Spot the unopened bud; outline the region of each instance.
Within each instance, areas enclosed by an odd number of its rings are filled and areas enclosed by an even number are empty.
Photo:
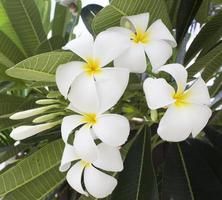
[[[42,105],[46,105],[51,104],[58,103],[61,101],[54,99],[40,99],[42,100],[38,100],[37,99],[36,104]]]
[[[64,112],[56,112],[58,113],[53,113],[38,117],[33,120],[33,123],[41,123],[46,122],[55,118],[64,114]]]
[[[157,110],[151,110],[150,112],[150,116],[152,121],[155,122],[158,120],[158,114]]]
[[[46,106],[38,108],[28,110],[19,112],[16,113],[11,116],[10,115],[10,119],[14,120],[18,120],[23,119],[37,115],[49,110],[55,108],[59,108],[60,105],[58,104],[53,104],[55,105]]]

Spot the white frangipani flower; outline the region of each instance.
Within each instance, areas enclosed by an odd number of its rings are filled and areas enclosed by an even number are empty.
[[[44,123],[45,124],[33,125],[28,125],[20,126],[12,130],[11,134],[10,132],[10,137],[14,139],[15,140],[22,140],[32,136],[36,135],[36,134],[41,132],[52,128],[61,123],[57,121],[56,122]]]
[[[151,63],[153,72],[157,72],[158,68],[164,64],[171,57],[172,53],[172,47],[176,47],[176,41],[162,21],[160,19],[156,21],[148,27],[149,19],[149,13],[144,13],[136,15],[130,16],[126,16],[122,17],[121,22],[121,27],[112,27],[101,33],[99,37],[101,41],[103,40],[104,49],[106,47],[108,52],[114,51],[117,49],[126,49],[119,56],[118,58],[114,59],[114,67],[128,68],[131,72],[140,73],[145,72],[147,65],[145,53],[147,55]],[[119,42],[113,44],[113,41],[116,41],[118,39]],[[108,37],[109,41],[107,42]]]
[[[82,36],[69,42],[64,48],[66,50],[70,50],[80,56],[84,61],[75,61],[64,64],[58,67],[56,74],[56,80],[59,90],[64,97],[69,99],[74,107],[78,108],[84,112],[102,112],[110,108],[115,105],[120,98],[124,92],[127,86],[129,77],[129,70],[124,68],[103,67],[112,61],[118,55],[122,48],[119,49],[112,52],[108,52],[106,48],[103,46],[102,42],[99,38],[94,41],[91,35]],[[116,43],[120,40],[118,40],[113,43]]]
[[[159,126],[157,131],[161,138],[168,141],[176,142],[184,140],[192,133],[192,137],[196,137],[199,133],[206,125],[212,113],[211,109],[208,107],[210,103],[210,98],[209,93],[207,87],[205,83],[200,76],[186,91],[187,72],[183,66],[179,64],[171,64],[163,66],[158,71],[163,71],[169,73],[175,80],[177,84],[177,91],[175,92],[174,88],[166,82],[166,80],[162,78],[155,79],[151,78],[146,79],[143,86],[149,108],[154,110],[155,109],[168,107],[166,112],[160,121]]]
[[[76,151],[74,146],[67,144],[66,145],[64,150],[62,159],[60,167],[60,171],[64,172],[65,171],[69,170],[66,177],[67,180],[70,186],[78,192],[87,196],[90,194],[96,198],[103,198],[107,196],[112,193],[117,184],[117,180],[111,176],[104,173],[97,169],[102,169],[107,171],[118,172],[123,170],[123,164],[122,159],[119,151],[117,148],[109,146],[103,143],[101,143],[97,146],[98,150],[98,154],[97,158],[91,161],[85,160],[79,157]],[[70,168],[72,160],[73,161],[78,161]],[[82,182],[82,176],[83,178],[83,182],[87,192],[83,189]]]
[[[97,154],[97,149],[96,145],[94,141],[95,138],[99,138],[103,142],[111,146],[120,146],[126,142],[129,135],[130,129],[129,121],[123,116],[116,114],[89,113],[86,113],[74,110],[76,112],[80,115],[77,114],[64,117],[62,123],[61,127],[62,137],[65,143],[68,143],[68,138],[72,131],[81,125],[84,125],[75,133],[74,144],[76,150],[81,157],[86,160],[93,160]]]

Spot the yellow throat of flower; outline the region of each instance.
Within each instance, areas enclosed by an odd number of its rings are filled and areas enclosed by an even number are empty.
[[[174,94],[173,97],[176,101],[175,104],[175,105],[179,107],[184,106],[188,103],[187,100],[187,99],[189,96],[189,94],[187,93],[182,92],[178,93],[178,92]]]
[[[101,71],[100,61],[97,59],[89,58],[86,60],[87,62],[84,66],[84,70],[87,74],[91,76],[92,75],[100,73]]]
[[[136,29],[136,33],[133,33],[131,36],[131,38],[133,42],[139,44],[137,43],[141,43],[145,44],[149,42],[149,33],[147,32],[145,32],[140,29]]]
[[[97,121],[97,117],[95,113],[88,113],[90,114],[85,114],[83,120],[82,119],[83,122],[88,124],[90,126],[94,125],[94,123],[95,125]]]
[[[92,166],[91,163],[87,162],[88,161],[81,160],[80,162],[83,167],[88,168]]]

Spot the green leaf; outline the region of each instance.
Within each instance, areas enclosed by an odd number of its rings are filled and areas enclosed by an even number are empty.
[[[140,200],[145,199],[158,199],[157,189],[153,167],[152,163],[151,144],[151,136],[150,129],[146,128],[138,135],[135,141],[132,145],[130,149],[124,162],[124,169],[119,175],[118,184],[112,195],[112,200],[127,199]]]
[[[93,30],[95,34],[97,34],[102,31],[113,26],[119,26],[120,24],[120,20],[122,16],[139,14],[145,12],[150,12],[150,23],[157,19],[162,19],[165,24],[169,27],[171,27],[171,25],[169,17],[167,11],[167,7],[165,1],[161,0],[149,0],[151,1],[143,0],[113,0],[110,5],[107,6],[99,12],[93,20],[92,27]]]
[[[43,25],[45,32],[48,33],[50,29],[50,21],[51,5],[51,0],[35,0],[35,2],[39,10]]]
[[[10,146],[7,148],[6,149],[4,152],[0,152],[0,163],[1,163],[11,158],[16,155],[20,152],[23,151],[28,148],[28,145],[20,144],[21,145],[13,146],[15,145]]]
[[[31,200],[29,199],[38,200],[43,200],[61,184],[65,179],[65,174],[62,173],[58,171],[59,165],[58,165],[47,172],[25,185],[10,193],[4,197],[4,200]]]
[[[26,52],[29,56],[34,54],[34,50],[44,41],[46,40],[46,34],[45,34],[38,9],[34,1],[32,0],[16,0],[10,1],[6,0],[2,0],[2,3],[7,13],[13,27],[21,41],[24,48]]]
[[[26,58],[25,57],[24,55],[16,45],[8,38],[6,34],[0,31],[0,63],[8,67],[10,67],[22,60]]]
[[[222,165],[222,154],[218,152],[216,148],[211,144],[202,141],[197,139],[189,139],[189,140],[178,144],[172,143],[167,156],[164,170],[163,189],[163,195],[165,199],[184,199],[188,200],[211,199],[222,199],[221,183],[222,173],[221,169]]]
[[[63,37],[59,36],[54,36],[48,40],[45,41],[37,48],[36,53],[37,54],[43,53],[55,50],[61,49],[61,48],[65,43],[65,41]]]
[[[192,65],[188,68],[189,77],[191,77],[193,76],[201,70],[204,69],[204,70],[202,73],[202,78],[206,81],[208,81],[220,68],[222,64],[222,42],[219,44],[214,48],[210,51],[204,56],[200,58]]]
[[[55,82],[55,76],[56,68],[61,64],[76,60],[80,60],[81,59],[74,54],[70,52],[65,51],[63,52],[53,52],[45,53],[31,57],[19,63],[13,67],[7,70],[6,73],[10,76],[15,78],[19,78],[25,80],[34,81],[51,82]]]
[[[91,34],[93,34],[93,31],[91,26],[93,19],[98,12],[103,8],[102,6],[95,4],[91,4],[86,6],[82,9],[81,14],[81,16],[84,23],[86,27]]]
[[[203,0],[201,5],[196,15],[195,19],[201,24],[205,23],[206,21],[207,23],[208,17],[210,6],[210,0]]]
[[[222,35],[222,23],[221,25],[222,17],[222,11],[221,11],[216,15],[205,25],[203,27],[199,33],[195,38],[188,50],[185,57],[185,62],[186,64],[193,59],[196,55],[198,53],[202,50],[205,55],[217,42],[221,37]]]
[[[52,24],[52,36],[58,35],[64,37],[65,37],[66,31],[67,31],[67,27],[72,17],[72,16],[68,8],[61,5],[57,3],[56,5],[54,17]]]
[[[210,94],[211,97],[215,97],[213,96],[217,95],[217,93],[221,90],[222,84],[222,73],[219,73],[218,76],[216,76],[213,84],[210,88],[209,90]]]
[[[202,2],[202,0],[181,0],[180,6],[178,12],[177,20],[176,25],[176,39],[179,44],[183,39],[185,35],[186,34],[189,27],[197,12]]]
[[[173,27],[175,27],[178,13],[179,8],[181,1],[182,0],[176,0],[178,1],[172,0],[166,0],[169,14],[171,21]]]
[[[23,51],[22,45],[20,40],[17,35],[17,34],[14,29],[12,25],[4,8],[1,1],[0,2],[0,30],[6,34],[16,45],[18,47]]]
[[[209,124],[212,125],[222,126],[222,111],[221,110],[213,113],[215,114],[212,116],[210,121]]]
[[[14,191],[19,188],[28,184],[32,181],[36,180],[37,179],[54,168],[60,164],[61,158],[64,146],[63,141],[60,139],[50,143],[26,158],[25,158],[16,165],[0,175],[0,182],[2,183],[0,186],[0,196],[4,196],[10,192]]]

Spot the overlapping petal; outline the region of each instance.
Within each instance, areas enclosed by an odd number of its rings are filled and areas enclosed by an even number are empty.
[[[146,98],[148,105],[148,107],[154,110],[155,109],[161,108],[169,105],[175,102],[174,98],[173,100],[173,96],[175,93],[174,88],[166,82],[166,80],[162,78],[158,79],[148,78],[144,81],[143,88]]]
[[[56,82],[59,90],[62,95],[66,98],[70,87],[73,81],[77,76],[83,72],[83,67],[85,63],[83,62],[78,61],[74,61],[72,62],[71,62],[61,65],[57,68],[56,75]]]
[[[114,66],[116,67],[127,68],[131,71],[129,72],[137,73],[141,73],[145,72],[147,66],[146,62],[146,58],[144,50],[144,46],[140,44],[136,44],[131,42],[130,47],[121,54],[118,58],[114,60]]]
[[[101,144],[97,145],[98,149],[98,157],[93,163],[93,165],[99,168],[107,171],[118,172],[123,170],[123,163],[120,152],[119,151],[116,147],[114,147],[107,145],[104,143],[99,143]]]
[[[124,117],[120,115],[114,114],[105,114],[98,118],[98,121],[93,127],[94,132],[100,140],[101,140],[105,143],[112,146],[119,146],[125,143],[129,135],[130,128],[128,120]]]
[[[93,76],[90,76],[84,73],[82,73],[74,80],[71,86],[70,93],[69,91],[68,98],[73,106],[79,110],[84,113],[97,113],[99,109],[100,104],[99,103],[98,94],[97,90]]]
[[[61,162],[59,170],[62,172],[63,172],[67,171],[70,167],[71,166],[71,162],[79,159],[78,155],[76,153],[74,146],[69,144],[66,144],[64,149]]]
[[[161,120],[157,131],[160,136],[163,140],[175,142],[183,141],[184,140],[193,132],[193,136],[196,136],[204,127],[209,119],[211,112],[209,108],[205,106],[203,106],[192,104],[188,104],[185,106],[179,107],[175,105],[171,105],[167,110]]]
[[[148,29],[149,36],[151,40],[163,40],[170,44],[172,47],[176,47],[177,45],[177,44],[174,38],[168,29],[162,21],[162,20],[158,19],[160,20],[157,20],[152,24],[151,25]]]
[[[168,59],[172,56],[172,49],[170,45],[166,42],[162,40],[155,40],[157,41],[151,40],[145,46],[145,51],[149,59],[152,66],[152,71],[156,73],[159,68],[164,64],[166,63]]]
[[[81,179],[82,181],[82,174],[85,166],[80,162],[82,161],[80,161],[73,165],[72,167],[68,172],[66,176],[67,181],[71,187],[75,189],[78,192],[87,196],[88,196],[88,193],[85,191],[84,190],[82,186]]]
[[[69,136],[72,131],[79,126],[84,123],[83,120],[83,116],[79,115],[70,115],[72,116],[68,116],[64,117],[61,125],[61,132],[62,138],[65,143],[67,143],[68,139]]]
[[[112,193],[117,184],[117,180],[111,176],[104,173],[93,167],[86,167],[85,169],[84,176],[84,180],[85,186],[88,192],[96,198],[103,198],[107,196]]]
[[[178,63],[174,64],[170,64],[162,66],[159,70],[159,71],[163,71],[166,72],[172,76],[175,80],[177,84],[177,93],[180,93],[184,91],[186,87],[188,74],[185,68],[180,64],[176,64]]]
[[[81,36],[72,40],[66,44],[63,48],[65,50],[70,50],[79,56],[84,60],[87,60],[87,58],[92,57],[94,43],[94,39],[93,39],[92,35],[88,34],[85,34]]]
[[[210,97],[208,89],[206,84],[201,77],[196,81],[195,81],[193,85],[186,91],[187,99],[188,102],[198,104],[210,105]]]
[[[143,30],[141,31],[146,31],[149,21],[149,13],[143,13],[139,14],[130,16],[125,16],[121,18],[121,22],[120,22],[123,27],[125,27],[128,25],[126,24],[128,21],[131,25],[134,31],[138,29]]]
[[[100,74],[96,75],[95,74],[96,84],[96,89],[98,94],[98,98],[100,102],[100,113],[102,113],[106,111],[116,104],[119,100],[123,94],[127,86],[129,78],[129,71],[128,69],[120,68],[104,68]],[[95,106],[96,108],[96,103]]]

